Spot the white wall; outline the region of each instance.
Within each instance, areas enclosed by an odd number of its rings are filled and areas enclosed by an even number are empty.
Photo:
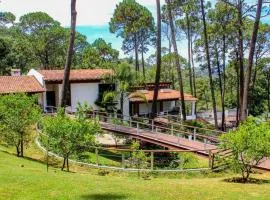
[[[27,75],[32,76],[34,76],[41,85],[44,86],[44,82],[43,77],[39,72],[34,69],[31,69],[28,73]]]
[[[71,103],[72,109],[73,109],[77,107],[78,102],[82,103],[87,102],[91,107],[92,105],[93,109],[97,109],[99,108],[95,105],[95,101],[96,101],[98,97],[99,87],[99,83],[71,83],[70,87],[71,91]]]
[[[56,99],[57,105],[60,105],[60,103],[62,95],[62,84],[58,84],[57,89],[56,95]]]
[[[147,114],[151,112],[152,107],[152,103],[141,103],[143,104],[139,104],[139,113],[140,115],[145,114]],[[159,109],[159,105],[157,105],[158,111]]]
[[[129,116],[129,111],[130,113],[129,108],[129,103],[128,94],[126,93],[124,94],[123,107],[123,114],[125,119],[129,118],[126,116]],[[119,101],[120,103],[120,98]]]
[[[167,112],[172,110],[173,108],[174,106],[175,108],[175,101],[164,101],[163,104],[163,112]]]
[[[43,75],[40,74],[37,70],[33,69],[31,69],[28,73],[27,75],[32,76],[34,76],[39,83],[46,89],[45,83],[44,82]],[[39,100],[39,104],[43,106],[43,109],[44,111],[47,105],[46,97],[46,93],[44,91],[42,95],[40,95]]]

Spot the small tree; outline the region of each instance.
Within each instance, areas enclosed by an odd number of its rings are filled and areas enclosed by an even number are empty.
[[[39,120],[41,112],[39,108],[36,104],[36,100],[35,96],[28,96],[24,94],[12,94],[10,95],[0,96],[0,135],[1,139],[9,145],[13,145],[16,147],[17,157],[24,157],[24,145],[28,144],[30,140],[31,132],[30,130],[32,125],[36,123]]]
[[[263,122],[258,119],[253,117],[249,117],[246,121],[241,124],[236,131],[232,131],[226,134],[221,137],[221,148],[230,149],[232,150],[232,157],[228,160],[232,168],[237,171],[240,171],[242,176],[243,181],[246,182],[248,179],[252,170],[253,166],[258,165],[266,157],[270,157],[270,126],[269,122]]]
[[[132,154],[131,161],[132,166],[136,167],[138,170],[138,177],[140,177],[140,172],[142,168],[146,168],[147,167],[149,158],[148,158],[144,152],[145,151],[140,150],[140,146],[139,142],[135,141],[136,142],[132,142],[131,147],[132,152],[133,150]]]
[[[81,151],[85,150],[94,143],[94,138],[95,134],[99,133],[101,130],[100,126],[98,122],[94,120],[87,120],[82,110],[79,110],[77,115],[75,119],[70,119],[72,118],[66,116],[63,109],[59,109],[56,117],[48,117],[44,118],[42,125],[43,125],[43,130],[45,134],[49,137],[49,141],[50,147],[57,153],[61,155],[64,159],[62,167],[62,171],[66,167],[69,172],[69,157]]]

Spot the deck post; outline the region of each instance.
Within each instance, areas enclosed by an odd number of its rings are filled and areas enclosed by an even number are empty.
[[[136,130],[138,136],[139,134],[139,123],[137,121],[137,127]]]
[[[206,149],[207,139],[204,138],[204,149]]]
[[[193,140],[196,141],[196,128],[194,128],[193,136]]]
[[[209,161],[208,165],[211,170],[212,168],[212,151],[210,150],[208,151],[209,157]]]
[[[98,149],[99,148],[95,147],[96,161],[97,167],[99,164],[99,160]]]
[[[174,127],[172,123],[171,128],[171,135],[175,134],[174,133]]]
[[[152,132],[154,132],[154,121],[153,118],[151,124],[152,122]]]
[[[153,172],[154,166],[154,152],[151,152],[151,169]]]
[[[112,119],[114,126],[115,131],[117,129],[117,125],[116,120],[118,119],[114,118]]]
[[[180,145],[180,134],[179,133],[177,134],[178,138],[178,145]]]
[[[122,168],[125,168],[125,155],[123,151],[122,154],[122,163],[121,161]]]

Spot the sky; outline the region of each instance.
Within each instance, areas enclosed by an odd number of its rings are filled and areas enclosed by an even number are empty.
[[[99,38],[104,38],[106,41],[111,43],[114,48],[120,51],[120,56],[123,57],[125,56],[121,50],[122,42],[122,38],[117,38],[115,34],[111,34],[109,31],[108,23],[113,14],[115,8],[118,3],[123,0],[77,0],[77,31],[87,36],[87,38],[90,43]],[[47,13],[56,20],[60,22],[62,26],[66,27],[70,27],[70,0],[0,0],[0,11],[8,11],[14,13],[19,21],[19,17],[27,13],[32,12],[42,11]],[[137,0],[137,2],[148,8],[152,13],[155,19],[156,13],[156,0]],[[184,39],[179,45],[179,49],[180,53],[183,57],[187,57],[187,47],[186,42]],[[262,20],[270,23],[270,17]],[[165,0],[160,0],[162,6],[165,2]],[[151,53],[151,50],[148,55],[153,53],[153,49]],[[255,1],[253,0],[246,0],[249,1]]]
[[[110,33],[108,24],[116,6],[122,0],[77,0],[77,31],[87,36],[88,42],[92,42],[96,39],[100,38],[104,38],[107,42],[111,43],[114,48],[120,51],[120,56],[123,57],[125,56],[121,50],[122,42],[122,38],[117,38],[115,34]],[[0,0],[0,11],[7,11],[11,12],[15,14],[18,21],[20,16],[30,12],[42,11],[47,13],[56,20],[60,22],[62,26],[66,27],[70,27],[70,0]],[[145,6],[152,12],[154,17],[156,16],[156,0],[137,0],[137,2]],[[161,0],[161,5],[165,4],[165,0]]]

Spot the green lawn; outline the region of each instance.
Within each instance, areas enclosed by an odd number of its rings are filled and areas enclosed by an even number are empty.
[[[139,179],[135,176],[124,175],[120,173],[113,173],[106,176],[98,176],[95,170],[85,173],[72,173],[62,172],[57,169],[51,169],[47,174],[45,165],[29,159],[22,159],[12,155],[0,151],[0,199],[6,200],[11,199],[84,199],[92,200],[120,199],[139,199],[154,200],[193,199],[246,199],[270,199],[270,183],[260,184],[243,184],[227,183],[222,180],[225,178],[203,178],[199,177],[189,178],[168,178],[162,177],[149,180]],[[259,178],[270,179],[270,174],[257,175]]]

